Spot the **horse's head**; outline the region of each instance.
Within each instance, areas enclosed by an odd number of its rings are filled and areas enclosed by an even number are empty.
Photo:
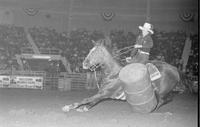
[[[92,48],[87,56],[83,62],[83,69],[88,69],[93,70],[97,68],[99,66],[97,65],[101,65],[104,64],[105,60],[105,58],[109,57],[108,56],[108,54],[107,50],[102,42],[104,41],[102,40],[100,40],[96,42],[93,41],[94,45],[94,47]]]

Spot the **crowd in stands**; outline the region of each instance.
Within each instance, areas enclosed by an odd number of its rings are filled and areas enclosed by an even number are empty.
[[[198,63],[199,55],[198,56],[199,49],[198,42],[199,44],[198,39],[198,35],[194,35],[193,37],[192,35],[192,45],[190,55],[187,66],[186,67],[186,72],[189,76],[193,77],[194,75],[196,79],[193,80],[197,80],[198,78],[198,72],[199,74],[198,70],[199,71],[198,67]]]
[[[56,30],[52,28],[51,30],[51,28],[43,27],[31,27],[33,28],[29,28],[28,31],[31,35],[31,37],[32,37],[34,41],[37,46],[37,47],[42,48],[57,48],[58,44],[54,42],[58,42],[59,40],[59,34],[60,33],[56,32]]]
[[[73,31],[69,34],[65,32],[59,33],[55,29],[44,27],[34,27],[27,29],[38,48],[60,49],[61,55],[66,57],[66,58],[70,63],[72,72],[85,72],[82,68],[82,62],[88,53],[91,48],[93,47],[92,40],[96,41],[96,40],[105,38],[103,32],[99,31],[89,31],[85,29],[79,29]],[[185,42],[186,36],[185,32],[180,31],[174,32],[155,31],[155,33],[152,37],[154,42],[154,45],[151,51],[150,59],[156,59],[161,60],[176,66],[180,69],[182,69],[182,65],[183,63],[181,57]],[[15,59],[15,54],[20,54],[20,47],[31,47],[27,39],[26,34],[23,27],[19,27],[11,25],[0,25],[0,69],[7,69],[10,64],[14,65],[17,70],[17,63]],[[131,32],[126,32],[119,30],[112,30],[109,36],[111,40],[111,48],[115,51],[124,47],[128,46],[133,45],[136,40],[137,35]],[[192,75],[197,75],[198,71],[198,60],[197,62],[198,54],[198,35],[191,35],[192,44],[191,55],[187,66],[186,73],[192,73]]]
[[[15,67],[16,68],[18,68],[18,65],[15,59],[15,54],[19,54],[21,51],[19,50],[23,47],[25,47],[29,46],[28,40],[27,40],[25,32],[23,27],[20,27],[12,25],[0,25],[0,69],[7,69],[11,67],[11,65]]]

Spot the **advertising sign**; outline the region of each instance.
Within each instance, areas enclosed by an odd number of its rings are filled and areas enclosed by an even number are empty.
[[[9,87],[10,83],[10,76],[5,76],[1,75],[0,78],[0,88],[5,87]]]
[[[15,88],[27,88],[38,89],[42,89],[43,87],[43,77],[26,76],[2,76],[1,74],[0,79],[0,87]]]

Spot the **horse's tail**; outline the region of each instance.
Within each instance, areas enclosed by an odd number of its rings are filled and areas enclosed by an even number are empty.
[[[180,77],[179,84],[177,84],[181,87],[184,87],[184,91],[186,90],[190,90],[188,91],[192,93],[193,89],[192,88],[192,80],[182,71],[178,70],[179,76]]]

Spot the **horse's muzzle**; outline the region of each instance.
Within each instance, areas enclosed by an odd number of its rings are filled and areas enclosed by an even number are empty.
[[[88,69],[88,68],[85,64],[84,62],[82,65],[83,69]]]
[[[90,68],[89,63],[84,61],[82,64],[83,69],[89,69]]]

